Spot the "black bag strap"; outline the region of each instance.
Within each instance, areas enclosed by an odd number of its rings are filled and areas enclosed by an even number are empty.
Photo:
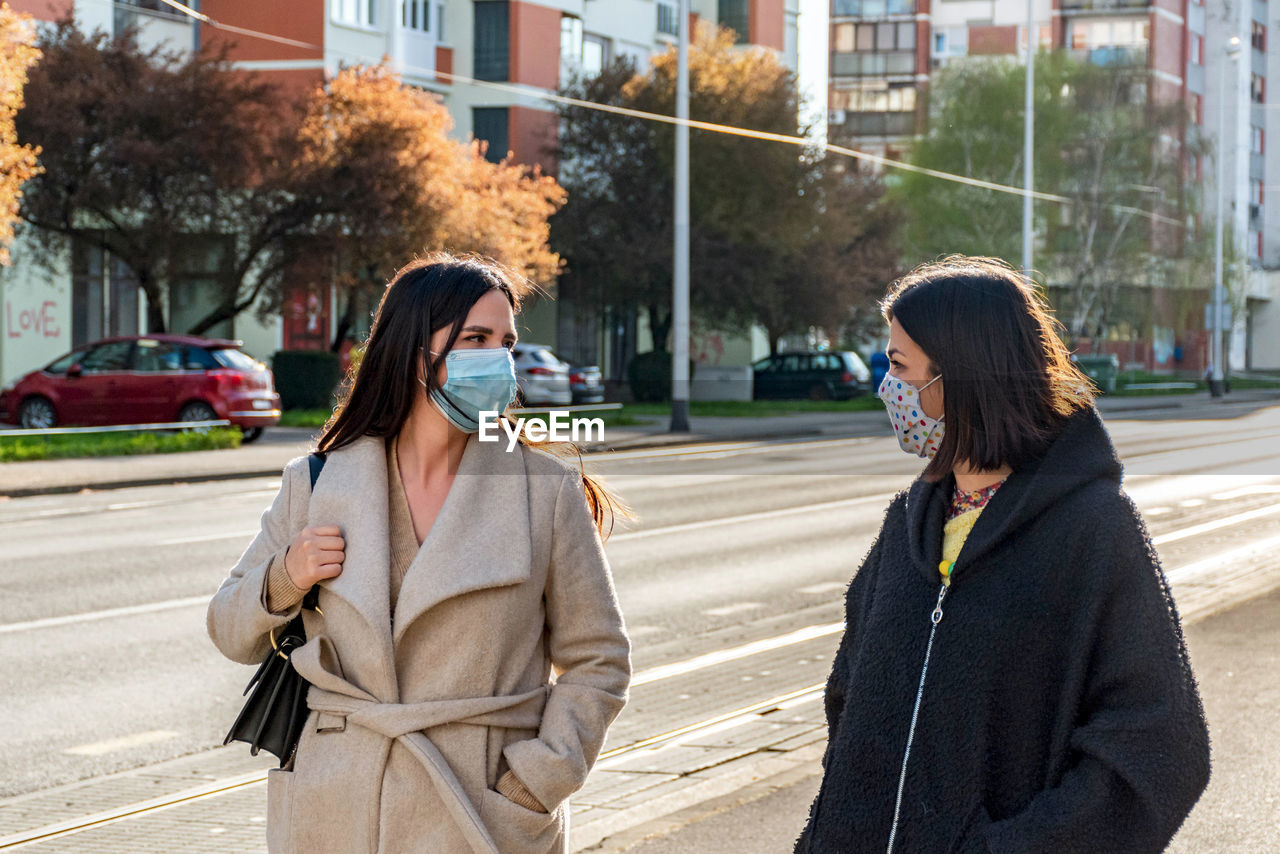
[[[310,454],[308,460],[309,464],[310,484],[313,491],[325,463],[325,455],[318,452]],[[315,610],[317,606],[319,590],[318,585],[311,588],[305,595],[302,603],[302,607],[309,610]]]
[[[325,455],[318,452],[309,454],[310,485],[313,491],[318,479],[325,462]]]

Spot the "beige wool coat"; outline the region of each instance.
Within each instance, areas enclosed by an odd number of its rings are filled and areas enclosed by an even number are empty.
[[[308,642],[292,656],[297,671],[310,683],[309,714],[292,770],[269,771],[267,834],[271,854],[326,852],[429,852],[433,854],[542,854],[567,851],[568,799],[585,781],[610,725],[625,703],[630,674],[630,651],[605,555],[587,507],[578,470],[539,451],[479,441],[472,435],[444,505],[407,572],[392,620],[389,605],[388,478],[384,440],[368,437],[330,453],[312,495],[305,456],[287,465],[278,496],[262,518],[261,529],[208,607],[208,632],[219,650],[232,660],[256,666],[269,649],[269,633],[299,613],[272,614],[265,606],[265,581],[271,562],[305,526],[338,525],[347,544],[343,572],[320,586],[319,611],[303,611]],[[497,792],[494,784],[508,768],[550,812],[545,815],[517,805]]]

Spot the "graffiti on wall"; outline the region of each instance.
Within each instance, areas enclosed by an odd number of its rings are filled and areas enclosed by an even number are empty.
[[[36,338],[55,339],[61,337],[62,329],[58,322],[58,303],[53,300],[43,300],[38,308],[19,308],[14,306],[12,302],[6,300],[4,307],[6,338]]]

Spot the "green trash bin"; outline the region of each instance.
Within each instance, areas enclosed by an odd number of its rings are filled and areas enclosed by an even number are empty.
[[[1090,377],[1101,390],[1106,393],[1113,393],[1116,389],[1116,382],[1119,371],[1119,363],[1118,356],[1113,355],[1085,355],[1072,357],[1083,372]]]

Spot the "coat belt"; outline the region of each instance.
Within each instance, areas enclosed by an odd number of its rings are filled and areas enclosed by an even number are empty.
[[[421,763],[457,825],[476,854],[500,854],[496,846],[449,764],[424,731],[445,724],[463,724],[490,727],[538,729],[550,687],[546,686],[517,695],[439,700],[411,704],[385,703],[322,668],[316,650],[309,652],[305,646],[294,653],[293,662],[299,673],[312,684],[306,700],[310,709],[343,717],[347,725],[357,725],[400,743]]]

